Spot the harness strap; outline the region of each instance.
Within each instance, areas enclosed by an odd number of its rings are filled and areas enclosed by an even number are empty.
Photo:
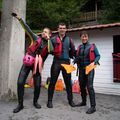
[[[39,68],[39,72],[41,75],[43,62],[41,55],[36,55],[34,66],[33,73],[33,75],[36,74],[37,68],[37,64]]]

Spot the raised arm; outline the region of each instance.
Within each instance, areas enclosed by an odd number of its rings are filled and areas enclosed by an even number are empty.
[[[29,26],[24,22],[22,18],[17,15],[16,13],[12,13],[11,15],[16,18],[17,18],[23,28],[28,35],[30,37],[31,41],[36,41],[38,37],[35,33],[33,33]]]

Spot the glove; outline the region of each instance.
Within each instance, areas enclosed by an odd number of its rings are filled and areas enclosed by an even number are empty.
[[[15,13],[10,14],[14,17],[16,17],[18,15]]]

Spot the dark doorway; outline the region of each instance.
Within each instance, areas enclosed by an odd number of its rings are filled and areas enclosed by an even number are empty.
[[[116,82],[120,82],[120,35],[117,35],[113,36],[113,81]]]
[[[113,36],[113,53],[120,53],[120,35],[115,35],[117,36]]]

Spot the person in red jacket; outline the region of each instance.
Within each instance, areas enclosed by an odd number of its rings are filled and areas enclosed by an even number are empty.
[[[25,31],[33,42],[33,44],[28,47],[27,50],[27,55],[33,56],[28,58],[28,59],[34,57],[36,57],[36,55],[40,55],[42,59],[43,63],[45,61],[49,53],[48,52],[48,41],[50,38],[51,34],[51,30],[48,28],[47,27],[43,29],[42,34],[41,32],[41,37],[40,37],[34,33],[32,31],[29,27],[23,20],[23,19],[19,17],[16,13],[12,13],[12,16],[16,18],[17,18],[17,19],[21,24]],[[17,85],[18,101],[18,106],[12,111],[15,113],[19,112],[20,111],[24,108],[23,103],[24,90],[24,86],[26,82],[26,80],[31,69],[33,71],[34,66],[34,62],[33,65],[29,66],[24,63],[21,68],[18,78]],[[38,100],[40,92],[41,84],[41,73],[39,69],[39,64],[37,64],[36,68],[35,72],[36,71],[33,75],[34,83],[34,93],[33,104],[35,108],[39,109],[42,107],[40,106],[42,105],[38,104]]]
[[[61,66],[61,64],[65,64],[69,65],[70,63],[70,58],[74,58],[73,57],[75,53],[75,47],[71,38],[66,35],[66,29],[67,31],[66,24],[62,23],[61,22],[58,26],[58,35],[55,36],[51,38],[51,41],[53,45],[54,49],[53,53],[52,53],[54,57],[53,60],[53,62],[51,68],[51,77],[49,86],[48,91],[48,98],[47,107],[49,108],[53,108],[53,106],[52,101],[55,87],[58,77],[60,73],[61,70],[63,76],[66,87],[67,95],[68,102],[71,107],[75,107],[75,105],[73,101],[72,87],[71,80],[71,74],[66,72],[65,68]]]

